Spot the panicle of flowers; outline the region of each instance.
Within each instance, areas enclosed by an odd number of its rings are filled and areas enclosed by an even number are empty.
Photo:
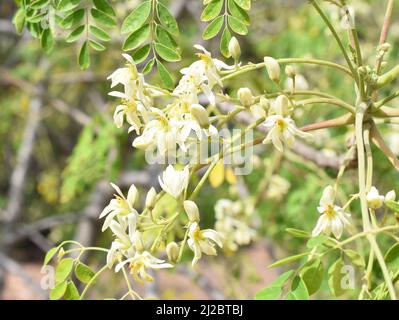
[[[215,229],[222,237],[223,241],[223,247],[226,253],[234,252],[238,250],[239,246],[248,245],[253,240],[256,235],[256,231],[250,226],[253,219],[254,207],[245,202],[245,204],[240,201],[233,201],[229,199],[219,199],[215,205],[215,214],[216,218]]]

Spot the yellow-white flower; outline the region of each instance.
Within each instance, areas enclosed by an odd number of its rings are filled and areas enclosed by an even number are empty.
[[[189,180],[189,169],[188,165],[182,170],[177,170],[170,164],[162,174],[162,178],[158,177],[160,185],[164,191],[172,196],[177,199],[183,191],[187,188]]]
[[[102,227],[102,231],[106,230],[110,225],[112,220],[116,217],[125,217],[130,216],[137,217],[138,213],[134,208],[134,206],[138,198],[138,193],[137,189],[134,184],[130,186],[127,197],[126,199],[119,187],[112,183],[111,182],[111,186],[116,190],[117,194],[115,194],[115,198],[111,200],[109,204],[104,208],[100,215],[100,219],[107,216]]]
[[[147,251],[142,252],[136,252],[133,257],[121,262],[116,266],[115,271],[118,272],[124,265],[129,264],[130,272],[136,281],[142,283],[144,280],[151,283],[154,279],[150,276],[146,270],[147,268],[156,269],[171,268],[174,266],[168,263],[163,260],[157,258],[152,255]]]
[[[211,89],[217,84],[222,87],[222,82],[219,73],[220,69],[231,69],[235,66],[229,66],[220,60],[212,58],[211,53],[206,50],[202,45],[195,45],[194,47],[203,52],[197,54],[200,60],[194,62],[188,67],[181,70],[183,76],[178,86],[174,92],[175,94],[193,92],[193,88],[197,89],[195,93],[196,95],[201,90],[207,97],[211,104],[215,104],[215,97]]]
[[[152,113],[155,115],[155,118],[149,121],[145,126],[142,134],[136,138],[133,142],[133,147],[141,149],[147,149],[155,145],[161,155],[165,155],[169,152],[175,153],[176,149],[176,144],[180,144],[178,132],[179,128],[174,125],[173,122],[169,121],[167,117],[162,110],[155,108],[151,108]]]
[[[372,209],[377,209],[381,207],[383,205],[384,201],[384,196],[379,194],[379,191],[373,186],[372,186],[366,196],[368,207],[370,207]]]
[[[278,151],[283,152],[283,145],[285,144],[290,147],[294,144],[295,140],[295,135],[305,139],[311,137],[311,135],[307,133],[300,131],[296,126],[294,121],[289,117],[284,117],[280,115],[272,115],[267,118],[263,125],[270,130],[266,137],[263,141],[263,143],[267,143],[272,142]]]
[[[192,263],[193,267],[201,257],[203,253],[210,255],[216,255],[217,253],[215,246],[216,243],[221,249],[223,245],[221,236],[214,230],[210,229],[201,230],[197,222],[194,222],[189,225],[189,229],[188,236],[189,238],[187,242],[190,248],[194,253],[194,257]]]
[[[335,194],[334,190],[331,186],[327,186],[324,190],[317,209],[321,215],[318,220],[316,225],[312,233],[312,236],[316,236],[322,233],[330,235],[331,231],[338,240],[341,236],[344,229],[352,226],[349,220],[350,214],[345,212],[342,208],[334,204]]]
[[[115,238],[111,245],[107,255],[107,265],[110,269],[115,261],[121,260],[125,258],[130,258],[135,254],[136,250],[135,246],[136,238],[140,235],[136,228],[137,223],[137,219],[135,214],[130,214],[126,217],[118,217],[118,221],[114,220],[111,221],[109,227],[113,233]]]

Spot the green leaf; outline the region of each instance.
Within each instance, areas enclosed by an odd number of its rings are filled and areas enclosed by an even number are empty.
[[[160,22],[172,35],[176,36],[179,34],[179,30],[177,22],[173,15],[171,14],[166,6],[159,2],[158,1],[157,8],[157,15]]]
[[[152,69],[155,63],[155,59],[154,58],[150,60],[149,60],[142,70],[142,72],[144,75],[149,73]]]
[[[308,232],[303,230],[292,228],[286,228],[285,230],[290,234],[296,237],[301,238],[310,238],[311,236],[312,235]]]
[[[282,290],[282,288],[287,281],[291,278],[295,271],[291,270],[282,274],[267,287],[261,290],[256,293],[255,298],[257,300],[273,300],[277,299],[281,296]]]
[[[82,282],[87,284],[92,279],[95,274],[95,272],[88,266],[80,262],[76,265],[75,270],[75,274],[78,279]]]
[[[349,259],[350,259],[353,264],[359,267],[364,268],[365,266],[365,262],[362,256],[357,252],[353,250],[347,249],[343,251]]]
[[[398,270],[399,270],[399,243],[396,243],[388,250],[385,256],[385,260],[388,268],[395,272]]]
[[[389,200],[384,202],[387,207],[394,212],[399,212],[399,203],[391,200]]]
[[[251,5],[251,0],[234,0],[237,5],[243,9],[248,11],[249,9],[250,11]]]
[[[65,40],[67,43],[71,43],[74,42],[79,39],[82,34],[83,33],[85,29],[85,25],[81,25],[74,30],[67,36]]]
[[[309,252],[304,252],[306,253],[303,253],[291,256],[280,260],[273,263],[268,266],[268,268],[272,268],[284,265],[291,262],[298,260],[309,255]]]
[[[74,260],[73,258],[64,258],[66,259],[62,259],[58,264],[56,268],[55,275],[55,279],[57,284],[58,283],[64,281],[70,274],[73,268]]]
[[[100,40],[103,41],[110,41],[111,39],[110,35],[105,31],[97,26],[91,25],[89,28],[91,33]]]
[[[170,62],[179,61],[181,58],[180,54],[175,50],[165,46],[165,45],[158,43],[154,43],[155,49],[159,56],[163,59]]]
[[[41,36],[41,46],[43,50],[47,53],[51,52],[51,51],[54,47],[54,42],[55,44],[54,38],[50,29],[44,29]]]
[[[135,51],[132,55],[133,60],[138,64],[144,61],[148,56],[151,50],[151,47],[149,43],[141,48]]]
[[[204,21],[208,21],[212,20],[218,16],[223,6],[224,1],[222,0],[212,0],[204,9],[201,15],[201,20]]]
[[[67,288],[67,281],[63,281],[59,283],[50,291],[49,298],[52,300],[57,300],[61,298],[64,294]]]
[[[228,23],[230,27],[234,32],[238,34],[243,35],[247,34],[248,32],[247,26],[240,20],[233,16],[228,16]]]
[[[231,39],[231,34],[227,27],[223,31],[220,42],[220,50],[223,55],[227,58],[231,57],[228,46]]]
[[[62,27],[67,29],[76,27],[81,21],[83,18],[85,13],[84,9],[79,9],[69,14],[62,20],[61,25]]]
[[[140,28],[129,35],[127,39],[125,41],[123,45],[123,51],[127,51],[135,49],[147,40],[150,35],[150,24],[146,24]]]
[[[324,269],[320,259],[315,259],[307,262],[301,269],[301,274],[300,272],[301,277],[307,288],[309,295],[311,295],[318,291],[321,285],[323,279]]]
[[[342,295],[344,291],[342,287],[342,281],[343,277],[342,268],[344,267],[344,263],[342,259],[340,257],[335,263],[331,265],[328,271],[328,275],[329,277],[328,281],[329,287],[334,296],[338,297]]]
[[[59,1],[57,8],[58,11],[63,12],[68,11],[75,8],[76,7],[80,4],[81,0],[63,0]]]
[[[114,18],[107,14],[97,9],[93,8],[92,10],[91,8],[91,15],[96,22],[102,25],[109,27],[115,27],[116,25]]]
[[[125,34],[130,33],[136,30],[142,26],[146,21],[148,18],[151,12],[151,3],[150,1],[146,1],[141,4],[126,17],[122,24],[121,31],[122,34]]]
[[[88,45],[88,40],[86,40],[83,44],[80,51],[78,61],[81,68],[83,70],[87,69],[90,65],[90,57]]]
[[[169,89],[173,88],[174,82],[169,72],[163,64],[158,60],[157,61],[157,67],[159,75],[165,87]]]
[[[300,276],[296,276],[293,280],[290,292],[287,294],[286,299],[291,300],[308,300],[309,298],[309,294],[307,290],[306,286],[304,282]]]
[[[224,19],[224,16],[220,16],[212,21],[205,29],[203,32],[202,36],[204,40],[208,40],[214,37],[218,34],[222,27]]]
[[[322,234],[315,237],[310,238],[306,244],[307,248],[311,249],[318,246],[323,244],[328,240],[328,236]]]
[[[111,5],[105,0],[93,0],[93,2],[96,8],[101,11],[105,13],[110,16],[116,16],[115,12]]]
[[[90,45],[94,50],[99,51],[103,51],[107,48],[104,45],[96,41],[90,39],[89,42]]]
[[[228,0],[228,7],[231,14],[232,15],[244,23],[248,25],[250,23],[250,19],[248,13],[240,7],[233,1],[235,0]]]
[[[49,0],[37,0],[33,1],[33,2],[29,4],[29,7],[33,9],[38,10],[43,8],[49,4]]]
[[[177,48],[177,44],[175,41],[165,28],[159,25],[157,25],[156,28],[156,41],[174,50]]]
[[[13,18],[13,23],[18,33],[21,33],[23,30],[24,29],[26,20],[25,19],[25,11],[23,8],[19,8],[15,14]]]
[[[80,299],[80,295],[77,288],[76,288],[75,284],[71,281],[70,280],[67,284],[67,286],[64,295],[64,299],[67,300],[78,300]]]
[[[43,267],[47,265],[57,252],[59,249],[59,247],[55,247],[53,248],[52,248],[46,253],[43,264]]]

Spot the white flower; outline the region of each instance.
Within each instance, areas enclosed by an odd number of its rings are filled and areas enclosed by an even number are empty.
[[[373,209],[377,209],[381,207],[383,205],[384,201],[384,196],[380,195],[379,194],[378,190],[373,186],[372,186],[366,196],[368,206]]]
[[[136,281],[142,283],[144,279],[145,281],[149,282],[153,282],[153,278],[147,273],[146,268],[158,269],[167,268],[171,268],[174,266],[168,263],[163,260],[157,258],[151,255],[148,251],[141,252],[143,253],[136,252],[133,257],[121,262],[116,266],[115,271],[118,272],[125,264],[129,263],[130,272]]]
[[[310,134],[300,131],[296,126],[294,121],[289,117],[284,117],[280,115],[273,115],[269,116],[263,124],[265,127],[270,129],[269,133],[263,141],[263,143],[268,143],[271,141],[278,151],[283,152],[283,143],[290,147],[294,144],[295,140],[295,136],[299,136],[305,139],[312,136]]]
[[[342,208],[334,204],[335,193],[331,186],[327,186],[324,190],[317,209],[321,215],[318,220],[316,225],[312,233],[312,236],[316,236],[323,233],[329,236],[332,232],[337,239],[341,237],[343,230],[351,226],[349,219],[351,214],[345,212]]]
[[[116,190],[117,194],[115,194],[115,198],[111,200],[109,204],[104,208],[100,215],[100,219],[107,216],[102,227],[102,231],[106,230],[110,225],[112,220],[116,217],[125,217],[130,216],[137,217],[138,213],[134,208],[136,202],[138,197],[138,193],[137,189],[134,184],[130,186],[127,197],[126,199],[119,187],[112,183],[111,182],[111,186]]]
[[[170,164],[162,174],[162,178],[158,177],[160,185],[164,191],[172,196],[177,199],[183,191],[187,188],[189,180],[189,167],[185,166],[183,170],[175,170],[173,166]]]
[[[155,115],[155,119],[148,122],[145,126],[142,134],[136,138],[133,142],[133,147],[141,149],[146,149],[156,145],[160,155],[172,154],[176,154],[176,144],[181,145],[178,132],[179,128],[175,126],[173,122],[169,121],[163,111],[159,109],[155,108],[151,108],[152,113]]]
[[[229,66],[217,59],[212,58],[211,54],[205,48],[200,45],[195,45],[194,47],[203,52],[196,54],[199,56],[200,60],[194,62],[188,67],[181,70],[183,76],[173,94],[185,94],[186,96],[190,96],[191,103],[198,103],[193,95],[197,95],[200,89],[208,98],[211,104],[215,104],[215,97],[211,89],[217,84],[222,87],[222,82],[219,73],[220,69],[233,69],[235,66]]]
[[[130,214],[126,217],[118,217],[118,223],[116,220],[112,220],[109,226],[115,237],[115,239],[112,243],[107,255],[107,265],[110,269],[116,260],[121,260],[124,258],[130,258],[135,254],[136,250],[135,244],[137,241],[137,237],[141,235],[136,229],[137,222],[135,214]]]
[[[189,228],[189,232],[188,234],[189,238],[187,242],[190,248],[194,253],[194,257],[192,263],[193,267],[202,256],[202,252],[208,255],[216,255],[217,253],[215,246],[215,242],[221,249],[223,245],[221,237],[215,230],[209,229],[201,230],[197,222],[195,222],[190,224]]]

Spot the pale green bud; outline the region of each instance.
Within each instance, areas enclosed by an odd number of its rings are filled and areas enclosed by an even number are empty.
[[[239,43],[237,39],[233,36],[230,41],[228,45],[228,49],[230,54],[235,61],[236,61],[240,58],[241,54],[241,51]]]
[[[187,200],[183,202],[184,209],[188,217],[190,222],[197,222],[200,220],[198,207],[197,206],[194,201],[189,200]]]
[[[209,118],[208,114],[206,110],[202,105],[198,104],[194,104],[190,106],[190,112],[193,117],[194,117],[202,128],[207,129],[209,128],[210,124]]]
[[[277,83],[278,83],[280,79],[280,75],[281,71],[280,66],[277,60],[271,57],[264,57],[264,62],[269,76],[271,80]]]
[[[145,207],[149,209],[150,210],[152,210],[154,207],[157,194],[155,189],[152,187],[148,192],[146,196]]]
[[[293,111],[293,109],[288,99],[285,95],[281,95],[277,97],[275,101],[275,107],[277,114],[279,114],[285,117],[285,116],[289,116]]]
[[[252,105],[253,103],[253,96],[251,90],[248,88],[240,88],[237,93],[237,95],[241,103],[244,107],[248,107]]]
[[[166,249],[166,253],[168,258],[170,262],[174,263],[178,261],[177,260],[179,255],[179,249],[180,251],[178,244],[175,242],[171,242],[167,244]]]
[[[297,75],[297,71],[295,67],[291,65],[287,65],[285,69],[285,73],[288,77],[293,78]]]

